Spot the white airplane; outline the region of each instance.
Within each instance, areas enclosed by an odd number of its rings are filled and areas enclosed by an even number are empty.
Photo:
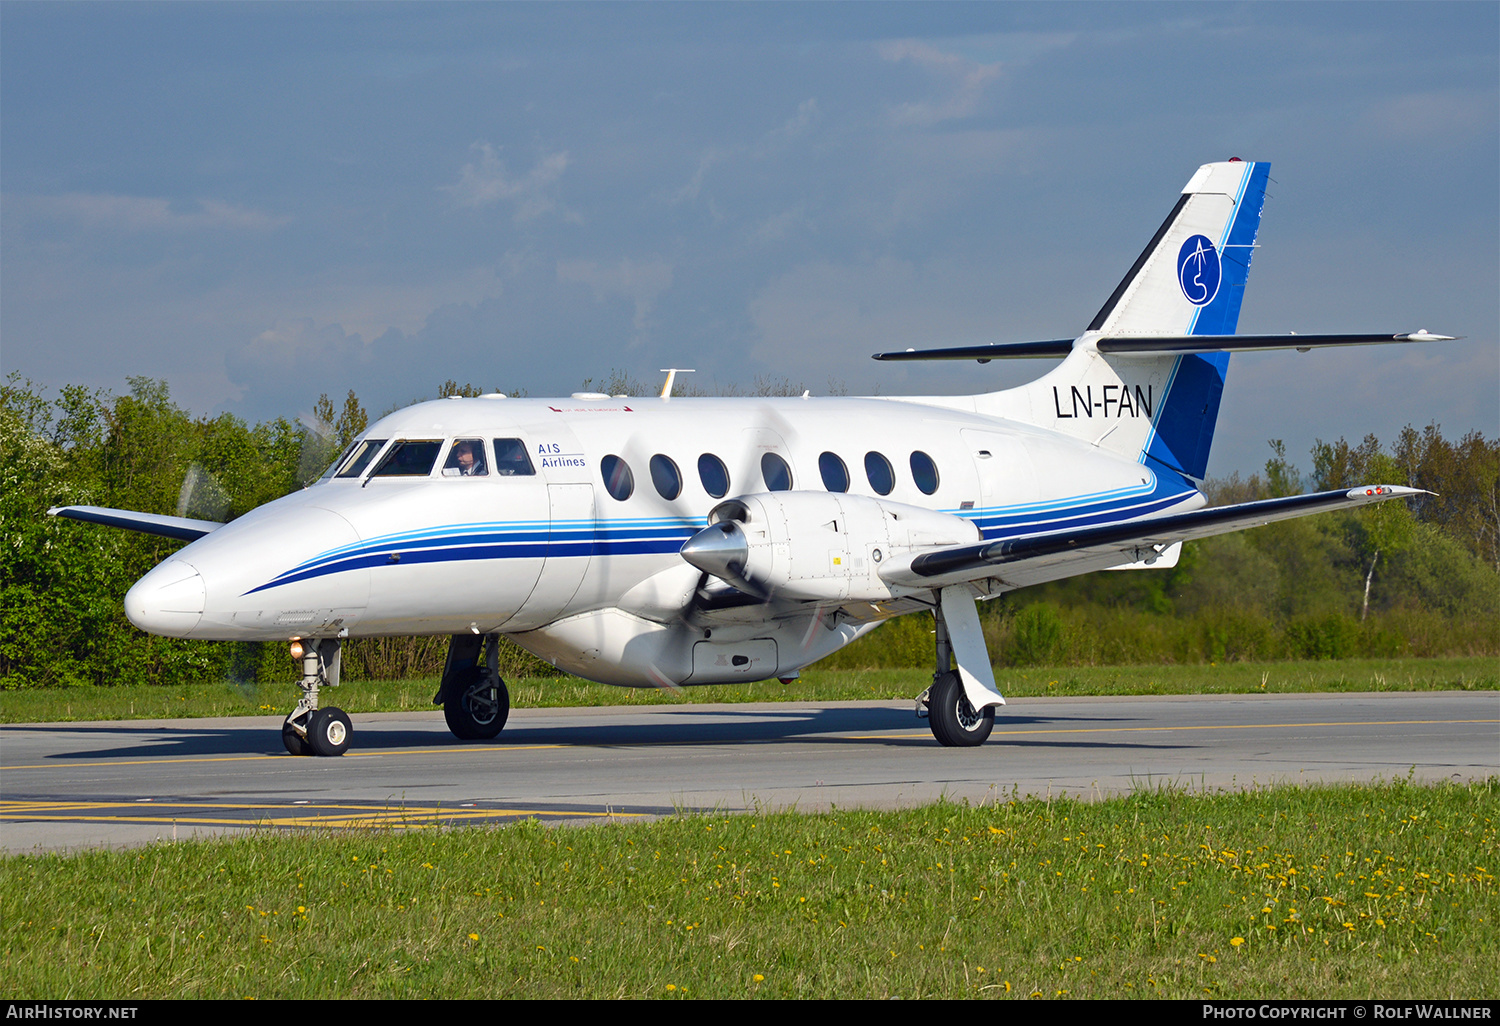
[[[500,635],[564,670],[601,683],[645,688],[787,678],[895,616],[926,609],[936,615],[935,676],[917,705],[942,745],[982,744],[1004,699],[996,686],[974,603],[1030,584],[1101,570],[1173,566],[1183,541],[1418,493],[1386,484],[1207,509],[1201,491],[1230,352],[1444,339],[1435,335],[1234,335],[1263,203],[1269,165],[1235,160],[1200,167],[1155,235],[1086,330],[1078,338],[878,354],[881,360],[1062,357],[1049,374],[1018,388],[961,397],[692,399],[644,398],[578,393],[567,399],[457,398],[422,403],[381,418],[313,484],[225,524],[85,506],[52,509],[53,514],[191,541],[129,589],[124,609],[137,628],[169,637],[289,642],[302,667],[301,699],[282,729],[291,754],[342,755],[351,739],[347,714],[319,704],[322,687],[339,684],[341,639],[360,636],[452,635],[438,696],[453,734],[463,739],[493,739],[506,723],[510,698],[496,668]]]

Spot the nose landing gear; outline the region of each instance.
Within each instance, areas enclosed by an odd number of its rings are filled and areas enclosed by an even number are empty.
[[[293,642],[292,655],[302,661],[301,696],[295,708],[287,717],[282,726],[282,740],[287,751],[294,756],[313,755],[327,757],[342,755],[349,747],[352,735],[352,726],[346,713],[334,707],[318,708],[319,689],[324,685],[338,686],[341,665],[341,646],[338,638],[301,640]]]

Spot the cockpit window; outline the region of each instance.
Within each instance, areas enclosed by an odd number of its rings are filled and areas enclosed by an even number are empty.
[[[353,452],[336,476],[340,478],[356,478],[360,476],[374,457],[386,443],[387,439],[376,439],[370,438],[358,443]]]
[[[501,476],[533,476],[535,471],[527,453],[525,444],[519,438],[496,438],[494,442],[496,472]]]
[[[428,476],[431,472],[442,445],[441,440],[401,440],[394,443],[377,465],[370,477],[407,476]]]
[[[476,438],[461,438],[454,441],[442,471],[443,477],[482,477],[488,474],[485,459],[483,440]]]
[[[359,443],[355,442],[350,444],[329,466],[318,479],[319,482],[328,480],[332,478],[337,470],[342,467],[350,455]]]

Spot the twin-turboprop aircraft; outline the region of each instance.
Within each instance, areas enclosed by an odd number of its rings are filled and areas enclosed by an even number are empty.
[[[351,723],[342,710],[319,705],[323,687],[339,684],[341,640],[358,636],[451,635],[438,696],[457,738],[493,739],[506,723],[510,698],[497,670],[500,636],[575,675],[613,685],[660,688],[789,677],[895,616],[925,610],[935,614],[935,674],[917,704],[942,745],[977,746],[992,732],[998,693],[975,603],[1035,583],[1101,570],[1172,566],[1183,541],[1416,493],[1385,484],[1207,509],[1198,485],[1204,478],[1229,356],[1234,351],[1422,341],[1437,335],[1234,335],[1264,200],[1268,164],[1234,160],[1200,167],[1153,238],[1085,331],[1077,338],[879,354],[881,360],[1059,357],[1063,362],[1028,386],[963,397],[694,399],[651,398],[577,394],[567,399],[455,398],[418,404],[379,420],[314,484],[226,524],[74,505],[52,513],[191,541],[129,590],[125,613],[143,631],[184,638],[289,642],[302,667],[301,699],[282,729],[290,753],[338,756],[350,745]]]

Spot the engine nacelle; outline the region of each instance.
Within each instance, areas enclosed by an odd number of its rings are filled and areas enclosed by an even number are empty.
[[[944,513],[870,497],[831,492],[791,491],[748,495],[724,501],[709,512],[709,526],[685,543],[681,553],[689,563],[756,597],[820,601],[883,601],[896,596],[877,571],[884,560],[918,551],[982,541],[978,527],[970,521]]]

